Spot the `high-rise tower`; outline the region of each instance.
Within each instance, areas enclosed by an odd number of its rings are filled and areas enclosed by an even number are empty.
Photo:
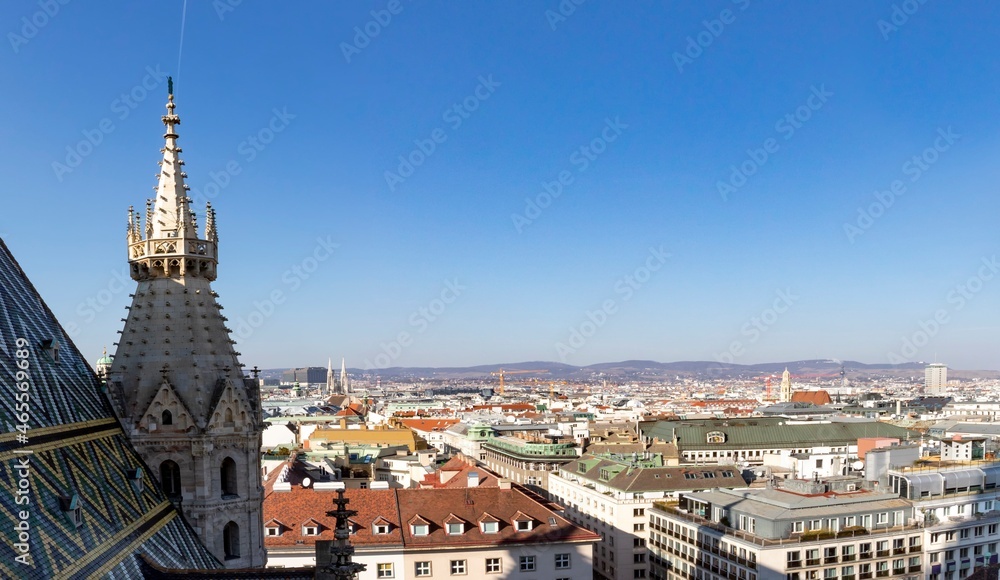
[[[137,284],[107,382],[110,400],[129,437],[166,492],[196,530],[205,546],[230,568],[264,566],[260,450],[263,424],[258,383],[243,376],[238,356],[210,282],[216,279],[218,242],[214,209],[206,207],[204,234],[199,238],[178,147],[176,128],[181,122],[175,111],[171,81],[166,114],[161,118],[166,128],[155,199],[147,201],[144,222],[130,207],[127,234],[130,274]]]

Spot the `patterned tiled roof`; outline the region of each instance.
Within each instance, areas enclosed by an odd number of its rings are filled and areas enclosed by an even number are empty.
[[[221,565],[198,541],[196,535],[161,492],[147,468],[128,441],[100,389],[97,378],[0,239],[0,420],[4,432],[0,436],[0,518],[5,522],[0,543],[0,578],[94,578],[129,579],[142,577],[140,554],[164,568],[216,569]],[[14,526],[23,511],[27,516],[27,555],[17,549],[18,539]],[[27,404],[27,443],[18,440],[19,402]],[[28,503],[18,503],[17,488],[29,486]],[[79,505],[82,522],[77,526],[68,510]],[[29,397],[18,402],[19,386],[26,386]],[[29,465],[27,471],[14,468],[25,459]],[[24,565],[14,558],[26,555]]]

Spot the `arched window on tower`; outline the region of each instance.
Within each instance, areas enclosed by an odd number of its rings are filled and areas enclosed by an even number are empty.
[[[162,425],[167,426],[173,424],[172,417],[172,413],[168,410],[163,410],[161,417],[161,421]]]
[[[160,482],[162,491],[170,498],[179,498],[181,495],[181,481],[180,470],[178,464],[171,460],[166,460],[160,464]]]
[[[232,409],[227,407],[225,411],[225,423],[229,424],[233,423],[233,414]]]
[[[240,557],[240,547],[239,526],[234,522],[230,521],[224,528],[223,533],[223,543],[225,558],[226,560],[237,559]]]
[[[228,457],[222,461],[221,470],[221,489],[223,497],[238,497],[238,488],[236,464],[232,458]]]

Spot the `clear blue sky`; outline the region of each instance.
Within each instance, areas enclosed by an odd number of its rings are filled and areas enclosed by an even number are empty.
[[[0,232],[54,311],[91,359],[116,340],[131,287],[116,282],[125,265],[125,215],[130,204],[140,208],[155,186],[168,73],[173,75],[188,182],[199,195],[212,194],[220,228],[220,277],[215,284],[247,366],[318,365],[345,355],[350,366],[462,365],[550,359],[579,364],[629,359],[767,361],[815,358],[944,362],[955,368],[1000,368],[1000,274],[983,265],[999,254],[1000,172],[1000,7],[993,3],[895,2],[606,2],[560,3],[360,2],[243,2],[226,11],[227,0],[188,3],[180,65],[182,2],[75,2],[48,16],[38,1],[9,1],[0,5],[5,40],[0,56],[5,88],[0,94],[0,171],[4,185]],[[543,185],[563,178],[562,192],[537,213],[525,200],[549,201]],[[325,260],[313,262],[319,239],[338,245]],[[400,156],[411,157],[417,166],[400,168]]]

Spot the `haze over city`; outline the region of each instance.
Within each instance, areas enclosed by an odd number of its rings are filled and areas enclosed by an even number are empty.
[[[318,365],[344,356],[349,366],[455,366],[538,360],[578,365],[630,359],[753,362],[832,358],[878,363],[941,361],[956,369],[995,369],[1000,313],[996,227],[1000,121],[995,4],[926,2],[905,13],[890,1],[810,5],[743,0],[688,4],[637,3],[627,10],[611,3],[467,4],[405,0],[390,11],[385,3],[280,5],[221,2],[183,3],[67,3],[41,24],[31,22],[36,2],[8,2],[0,6],[8,47],[0,52],[8,90],[0,94],[4,149],[0,162],[7,192],[0,233],[78,346],[93,359],[115,342],[134,284],[128,277],[124,242],[127,208],[153,193],[168,75],[172,75],[191,196],[201,221],[206,200],[219,211],[219,292],[244,364],[263,367]]]

